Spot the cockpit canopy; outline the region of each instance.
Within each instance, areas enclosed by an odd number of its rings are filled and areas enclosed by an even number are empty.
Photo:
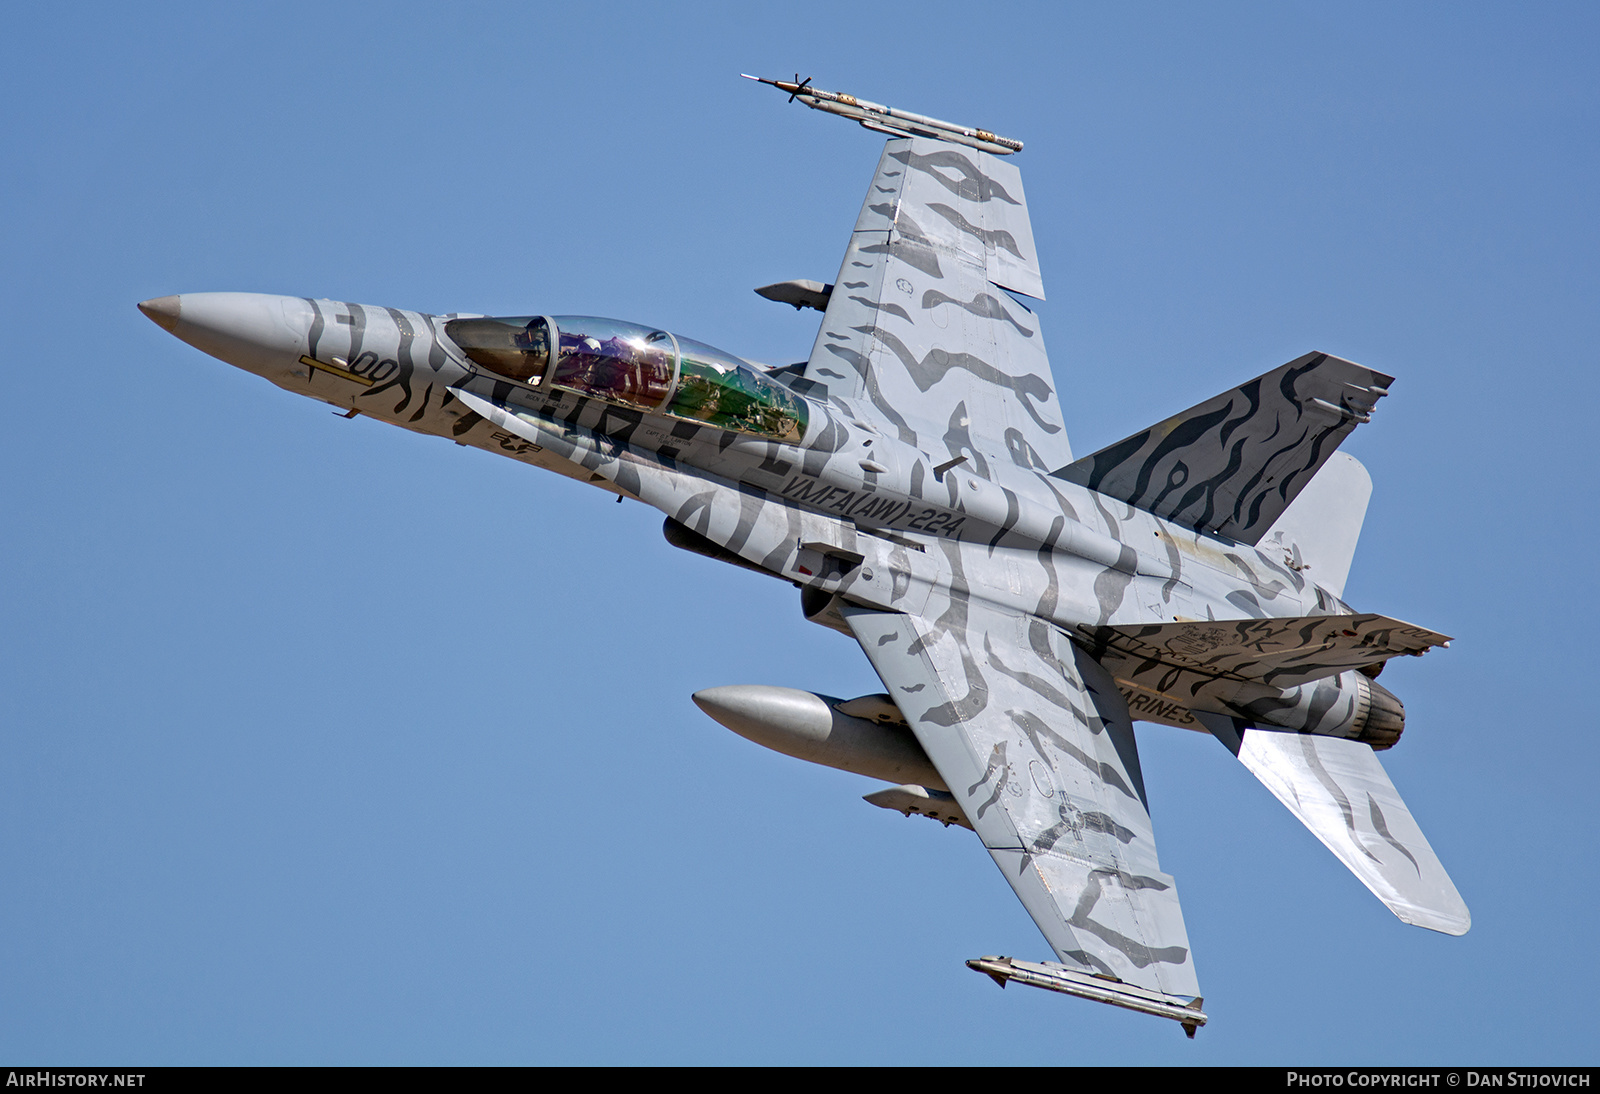
[[[472,361],[499,375],[542,389],[555,388],[658,414],[704,423],[719,428],[792,443],[800,442],[808,420],[806,400],[744,362],[710,346],[663,331],[611,319],[577,316],[454,319],[446,324],[446,333]],[[552,341],[560,346],[553,369],[549,366]]]

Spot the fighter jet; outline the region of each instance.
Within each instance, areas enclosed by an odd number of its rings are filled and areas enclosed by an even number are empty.
[[[834,283],[798,280],[757,288],[762,296],[823,313],[808,361],[770,369],[675,332],[615,319],[574,315],[444,315],[297,297],[228,293],[177,294],[140,303],[143,314],[186,343],[301,396],[556,472],[659,509],[671,544],[794,584],[804,618],[856,639],[883,683],[883,693],[847,699],[757,684],[710,688],[693,699],[730,729],[786,754],[886,781],[867,802],[974,833],[1048,941],[1051,960],[982,956],[967,963],[987,975],[1172,1018],[1190,1035],[1207,1020],[1174,881],[1159,865],[1133,721],[1214,735],[1402,921],[1455,935],[1469,929],[1468,910],[1376,757],[1402,734],[1404,706],[1375,679],[1388,659],[1448,644],[1433,630],[1351,608],[1341,597],[1372,485],[1360,463],[1335,449],[1389,391],[1390,375],[1314,351],[1080,459],[1071,454],[1034,300],[1044,291],[1016,153],[1021,142],[813,87],[798,79],[768,82],[802,102],[888,135]]]

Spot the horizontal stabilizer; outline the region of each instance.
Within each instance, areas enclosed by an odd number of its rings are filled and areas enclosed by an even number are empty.
[[[1465,934],[1471,922],[1467,907],[1371,748],[1357,740],[1240,728],[1233,718],[1196,712],[1194,716],[1230,748],[1251,772],[1402,921],[1451,935]]]
[[[1445,635],[1380,615],[1360,614],[1270,619],[1198,621],[1142,625],[1080,627],[1098,657],[1108,652],[1120,655],[1117,676],[1164,692],[1172,690],[1171,685],[1154,686],[1156,680],[1177,670],[1213,678],[1222,677],[1288,688],[1402,655],[1419,655],[1451,640]]]
[[[1257,543],[1357,424],[1367,422],[1378,399],[1385,395],[1393,378],[1325,353],[1311,353],[1056,471],[1056,475],[1179,524],[1249,544]]]

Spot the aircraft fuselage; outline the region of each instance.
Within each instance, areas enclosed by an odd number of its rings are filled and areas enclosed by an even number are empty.
[[[748,565],[797,584],[809,617],[825,625],[841,626],[827,608],[838,599],[891,610],[918,612],[933,589],[953,588],[1073,634],[1080,627],[1167,623],[1205,615],[1195,605],[1230,601],[1259,618],[1307,616],[1349,610],[1282,559],[1255,548],[1193,531],[1012,460],[1011,454],[968,447],[953,466],[891,434],[849,400],[805,395],[806,427],[796,443],[746,435],[566,391],[514,382],[471,362],[445,332],[451,317],[332,301],[252,294],[210,293],[170,297],[140,305],[157,323],[196,347],[296,393],[396,425],[507,456],[644,502]],[[1141,717],[1187,728],[1198,728],[1175,697],[1125,690]],[[1360,683],[1334,678],[1315,702],[1309,690],[1290,699],[1303,716],[1333,717],[1326,691],[1352,692]]]

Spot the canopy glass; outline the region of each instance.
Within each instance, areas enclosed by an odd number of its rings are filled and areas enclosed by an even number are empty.
[[[704,423],[718,428],[790,442],[800,441],[808,419],[806,400],[739,359],[707,345],[647,327],[611,319],[578,316],[452,319],[445,331],[471,360],[499,375],[540,388],[551,387],[654,413]],[[553,326],[559,350],[552,375],[549,367]]]

